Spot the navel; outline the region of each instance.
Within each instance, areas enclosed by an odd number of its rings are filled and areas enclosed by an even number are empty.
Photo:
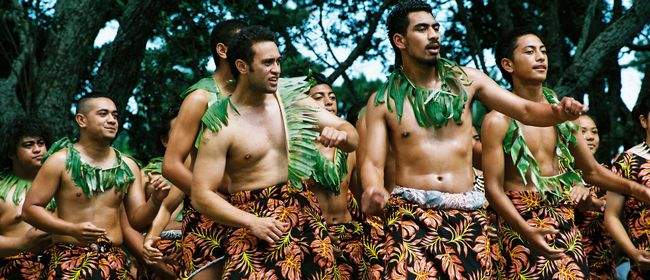
[[[248,160],[253,156],[250,154],[246,154],[245,157],[246,160]]]
[[[76,197],[81,197],[82,193],[80,192],[76,192],[75,196],[76,194]]]
[[[401,136],[403,137],[401,138],[406,138],[410,136],[410,132],[406,131],[404,132],[402,132]]]

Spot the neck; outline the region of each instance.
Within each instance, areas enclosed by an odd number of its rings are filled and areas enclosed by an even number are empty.
[[[232,95],[232,102],[239,105],[254,107],[261,107],[265,103],[266,95],[268,93],[253,90],[250,86],[250,84],[246,81],[244,77],[240,76],[235,89]]]
[[[83,133],[82,132],[80,138],[77,144],[81,149],[86,156],[93,159],[101,159],[110,156],[111,150],[110,143],[103,140],[95,139],[88,136]]]
[[[413,84],[425,88],[433,88],[439,80],[436,66],[427,65],[417,62],[407,58],[403,58],[403,65],[402,67],[403,71],[409,79]]]
[[[30,167],[20,166],[17,164],[13,164],[12,169],[12,173],[17,176],[23,179],[32,182],[35,177],[38,173],[39,167]]]
[[[513,92],[517,95],[525,99],[536,102],[543,102],[545,99],[542,93],[542,83],[538,81],[526,81],[515,79],[513,79]]]
[[[235,85],[233,83],[229,83],[227,82],[234,78],[233,77],[228,64],[226,63],[220,62],[218,70],[214,72],[212,76],[213,78],[216,82],[219,88],[222,89],[228,93],[232,93],[235,89]]]

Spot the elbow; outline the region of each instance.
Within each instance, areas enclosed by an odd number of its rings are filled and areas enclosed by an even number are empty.
[[[22,208],[22,210],[19,218],[29,224],[34,225],[34,216],[31,208],[34,207],[30,204],[25,203]]]
[[[192,202],[197,211],[203,213],[203,208],[204,210],[209,202],[210,201],[205,201],[206,196],[202,194],[201,190],[199,190],[194,187],[193,186],[190,196]]]
[[[164,178],[168,178],[172,177],[173,164],[170,159],[166,157],[163,161],[162,168],[161,166],[162,175]]]

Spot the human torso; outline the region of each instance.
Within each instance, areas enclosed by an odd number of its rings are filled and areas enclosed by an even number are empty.
[[[21,217],[22,209],[26,192],[22,194],[18,204],[13,201],[15,190],[9,190],[5,200],[0,199],[0,235],[8,237],[23,237],[32,226],[23,221]]]
[[[122,242],[122,233],[120,225],[120,209],[126,192],[120,192],[118,187],[114,187],[101,192],[95,192],[89,197],[86,196],[81,188],[74,183],[70,171],[64,169],[61,179],[59,188],[55,194],[55,198],[57,202],[57,216],[63,220],[72,223],[77,223],[90,222],[106,231],[106,237],[114,244],[119,246]],[[112,168],[116,165],[117,159],[115,155],[101,162],[94,162],[88,160],[81,152],[81,160],[88,163],[92,162],[92,166],[104,169]],[[75,239],[69,236],[63,236],[57,235],[52,237],[54,242],[78,243]]]
[[[340,192],[336,194],[321,187],[312,179],[310,190],[316,195],[326,223],[330,225],[344,223],[351,221],[352,217],[348,208],[348,185],[347,176],[340,184]],[[327,148],[319,145],[319,150],[327,159],[331,161],[335,160],[336,149],[332,148]]]
[[[288,168],[287,147],[283,115],[275,95],[265,95],[264,105],[260,107],[253,107],[237,106],[238,113],[229,112],[229,124],[219,132],[218,137],[228,137],[230,144],[227,154],[225,170],[231,181],[228,189],[230,193],[246,190],[252,190],[270,186],[287,181]]]
[[[395,182],[399,186],[427,190],[436,190],[451,193],[459,193],[468,191],[472,189],[474,180],[474,174],[472,170],[472,121],[469,100],[464,107],[461,119],[462,123],[458,124],[451,120],[445,125],[439,128],[433,126],[426,128],[419,125],[414,115],[412,105],[408,102],[404,102],[404,112],[400,121],[395,113],[388,113],[386,121],[388,128],[390,146],[395,159]],[[466,87],[471,99],[474,91],[473,87]]]

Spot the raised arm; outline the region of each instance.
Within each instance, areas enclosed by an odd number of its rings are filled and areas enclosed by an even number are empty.
[[[573,136],[577,139],[576,144],[570,147],[572,153],[575,159],[576,165],[583,173],[583,178],[587,183],[598,186],[612,192],[633,196],[638,199],[647,203],[650,202],[650,189],[633,181],[624,178],[617,175],[597,162],[594,158],[580,132],[576,131]]]
[[[308,106],[313,108],[317,111],[313,114],[317,120],[319,130],[321,134],[317,140],[327,147],[336,147],[348,153],[353,152],[356,150],[359,144],[359,139],[358,134],[353,125],[343,119],[324,109],[319,107],[311,98],[305,98],[300,101],[303,106]]]
[[[130,225],[135,229],[139,231],[143,231],[147,229],[156,215],[161,204],[169,191],[170,187],[164,179],[160,178],[155,178],[148,183],[154,185],[152,194],[149,199],[145,201],[145,191],[140,170],[136,163],[131,158],[123,158],[135,176],[135,179],[129,188],[125,205],[126,213],[129,219]]]
[[[219,195],[216,192],[224,177],[225,172],[226,158],[230,141],[222,129],[219,135],[207,130],[202,140],[201,148],[198,152],[194,167],[194,174],[191,192],[191,199],[196,203],[196,207],[198,211],[217,222],[230,226],[248,228],[257,237],[272,243],[280,239],[286,225],[273,218],[262,218],[241,210],[235,207]]]
[[[31,187],[26,196],[23,206],[23,219],[28,223],[39,229],[52,234],[72,236],[81,242],[85,241],[90,242],[94,241],[100,236],[105,234],[105,230],[97,227],[90,222],[78,223],[71,223],[63,220],[47,211],[46,206],[54,196],[59,188],[62,177],[65,171],[65,167],[66,151],[60,151],[49,157],[39,171],[33,182]]]
[[[473,83],[470,87],[475,87],[477,96],[479,100],[492,109],[494,109],[527,125],[538,126],[550,126],[568,120],[576,119],[583,111],[583,105],[571,98],[564,97],[558,105],[551,105],[527,100],[516,95],[502,88],[489,77],[477,69],[464,67],[464,69]]]
[[[359,159],[361,163],[361,176],[362,186],[364,190],[362,196],[361,204],[363,212],[372,215],[379,215],[388,200],[389,195],[384,186],[384,171],[386,160],[386,155],[388,148],[388,128],[386,122],[386,106],[374,106],[375,92],[369,99],[365,116],[366,128],[365,142],[361,145],[365,145],[363,157]],[[372,146],[372,152],[367,151]]]
[[[561,250],[551,248],[546,242],[544,236],[548,234],[558,233],[555,229],[536,228],[529,225],[523,218],[505,193],[504,186],[505,154],[503,150],[503,141],[509,125],[508,118],[497,112],[491,112],[485,116],[482,126],[481,134],[482,144],[482,164],[484,173],[486,198],[488,199],[490,205],[514,230],[522,235],[529,243],[531,247],[549,259],[559,259],[563,255]]]
[[[208,93],[202,90],[198,90],[193,92],[185,98],[180,108],[179,113],[174,125],[171,129],[167,148],[165,154],[162,168],[163,176],[171,181],[177,187],[187,194],[189,194],[192,181],[192,171],[185,165],[185,161],[192,150],[195,141],[195,137],[199,131],[201,119],[207,108],[208,100]]]

